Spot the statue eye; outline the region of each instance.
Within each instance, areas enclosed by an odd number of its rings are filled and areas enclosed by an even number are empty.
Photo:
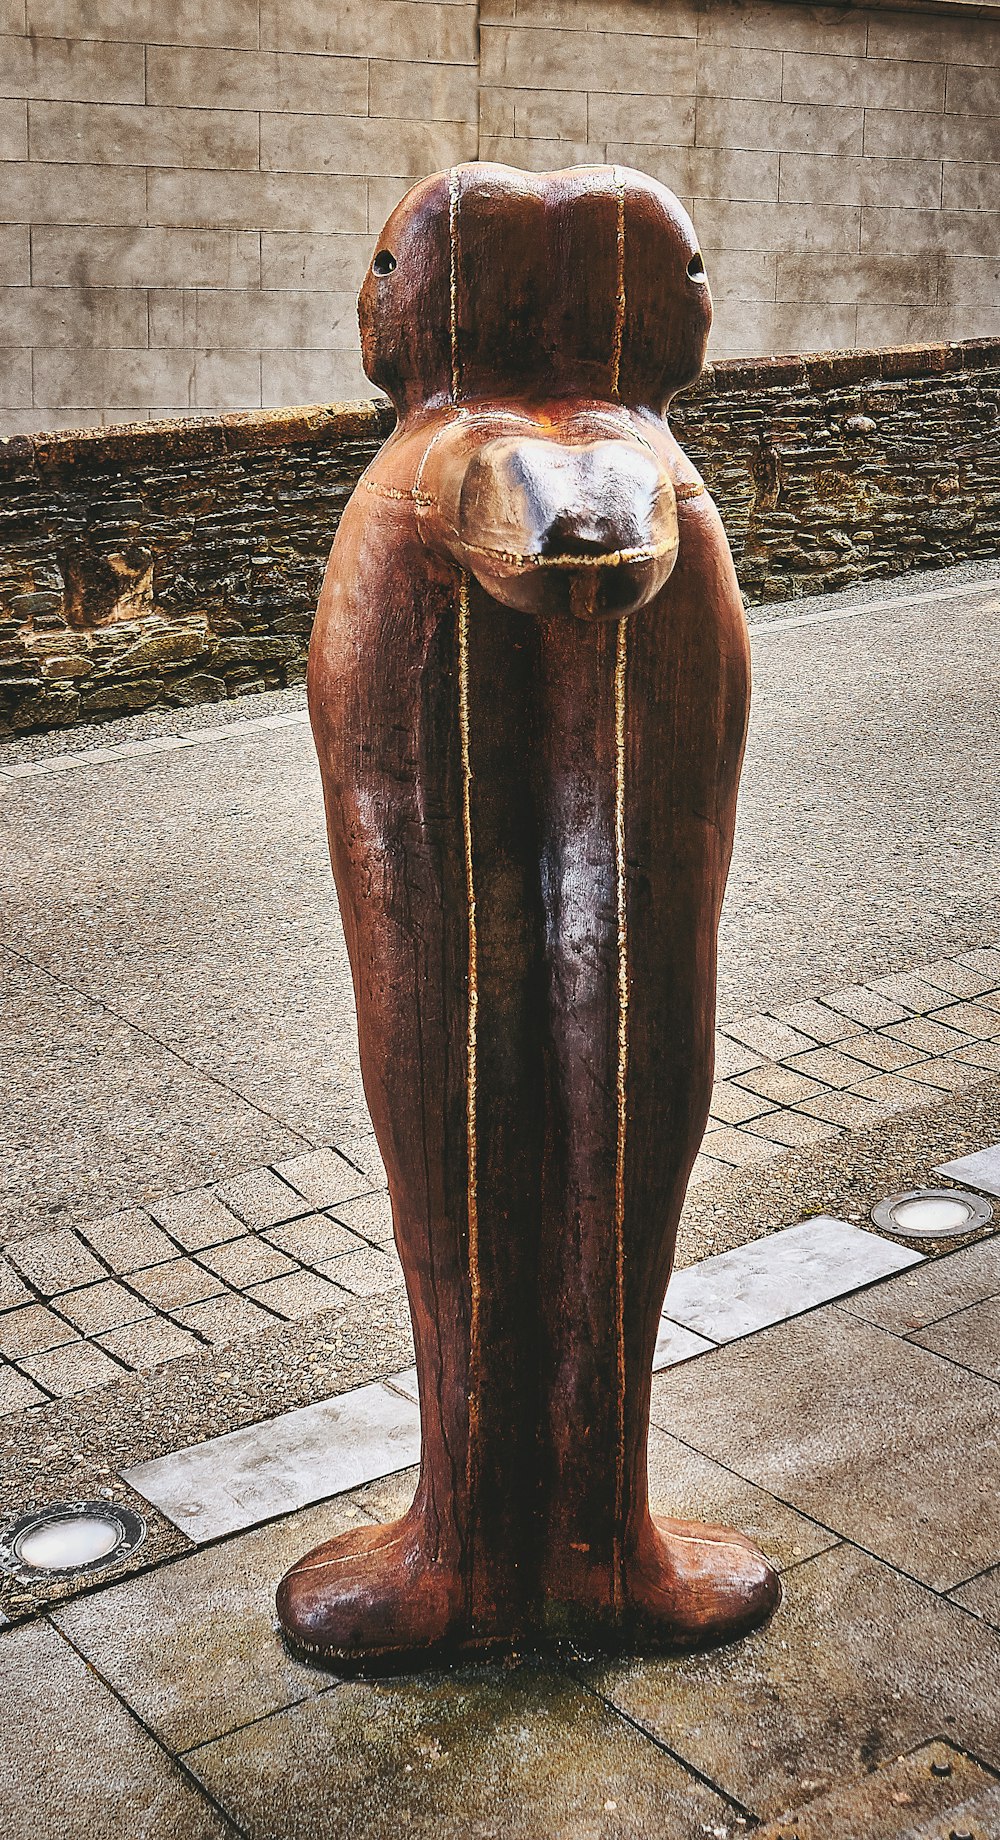
[[[397,264],[395,258],[389,250],[383,249],[377,252],[372,263],[372,269],[375,276],[383,277],[392,273],[396,268]]]
[[[691,279],[702,281],[706,279],[705,265],[700,251],[696,251],[687,265],[687,274]]]

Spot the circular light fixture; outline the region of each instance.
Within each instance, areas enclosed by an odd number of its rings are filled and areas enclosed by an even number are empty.
[[[0,1566],[26,1584],[43,1579],[62,1579],[98,1572],[129,1557],[145,1539],[146,1525],[140,1516],[121,1506],[100,1500],[80,1500],[55,1503],[23,1515],[0,1533]]]
[[[992,1205],[983,1197],[961,1189],[920,1189],[892,1196],[878,1203],[870,1213],[874,1224],[890,1234],[911,1239],[931,1239],[964,1237],[984,1226],[992,1219]]]

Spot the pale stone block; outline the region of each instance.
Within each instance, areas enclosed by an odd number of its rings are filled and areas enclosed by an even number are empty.
[[[732,101],[721,98],[699,99],[696,141],[700,145],[752,149],[840,154],[862,152],[866,117],[861,106],[841,107],[809,104]]]
[[[993,303],[968,306],[953,305],[938,310],[946,317],[947,330],[942,336],[957,340],[974,339],[1000,339],[1000,299]]]
[[[860,211],[858,207],[783,205],[779,207],[699,198],[697,202],[697,218],[700,235],[709,246],[735,250],[790,251],[819,250],[855,254],[858,250]]]
[[[7,286],[28,286],[31,278],[30,230],[27,224],[0,225],[0,270]]]
[[[572,141],[584,143],[588,141],[588,99],[585,93],[556,90],[540,94],[529,91],[514,92],[515,137]],[[593,137],[596,142],[602,138],[599,133]]]
[[[477,74],[474,66],[405,61],[392,59],[372,59],[369,64],[368,114],[374,118],[452,122],[476,124],[478,111]]]
[[[938,261],[936,256],[832,256],[814,253],[804,255],[789,252],[778,257],[776,296],[778,302],[881,305],[905,306],[934,304],[938,297]]]
[[[619,95],[595,90],[589,94],[586,138],[592,141],[642,146],[647,149],[693,145],[695,136],[695,100],[693,95],[673,96]]]
[[[729,300],[745,302],[775,300],[777,258],[773,254],[704,248],[703,253],[714,303]]]
[[[35,161],[0,166],[0,222],[133,224],[141,222],[145,214],[145,173],[140,169],[109,169],[98,166],[50,165]]]
[[[20,34],[26,32],[26,23],[25,0],[0,0],[0,30],[5,34]]]
[[[264,173],[197,173],[167,169],[148,172],[149,218],[152,223],[190,227],[282,229],[321,232],[364,230],[367,224],[367,190],[364,178],[341,177],[335,186],[320,176]]]
[[[22,100],[0,100],[0,161],[19,161],[28,159],[27,104]]]
[[[1000,194],[1000,163],[962,163],[945,161],[943,168],[943,204],[946,212],[991,212],[996,210]]]
[[[784,201],[799,203],[830,203],[872,205],[894,205],[901,208],[932,209],[941,203],[941,162],[936,160],[883,159],[878,157],[837,156],[782,152],[779,196]]]
[[[943,108],[945,69],[925,63],[833,56],[818,54],[786,54],[783,60],[782,99],[789,102],[822,103],[849,107],[859,102],[866,106],[912,110],[931,110]]]
[[[147,302],[150,349],[189,349],[197,343],[196,294],[194,290],[156,290],[148,291]]]
[[[367,233],[335,235],[315,235],[266,231],[261,237],[261,285],[265,291],[286,289],[299,290],[317,289],[356,293],[360,287],[373,252],[372,237]]]
[[[100,411],[75,410],[71,412],[63,412],[42,404],[34,407],[17,410],[0,410],[0,438],[8,438],[17,434],[35,435],[41,433],[54,433],[102,424]]]
[[[260,284],[259,234],[255,231],[188,230],[160,227],[127,229],[116,227],[45,225],[36,227],[32,234],[32,272],[35,284],[169,288],[187,287],[257,288]]]
[[[537,172],[544,172],[577,165],[604,164],[604,149],[602,145],[560,140],[537,140],[488,136],[480,138],[480,158]]]
[[[514,115],[516,98],[520,92],[512,89],[481,88],[479,92],[479,130],[481,135],[496,136],[510,139],[514,137]]]
[[[206,290],[196,294],[196,342],[199,347],[241,349],[265,351],[286,349],[321,350],[352,348],[359,342],[355,293],[338,294],[314,291],[293,292],[289,290],[252,294]]]
[[[305,351],[275,351],[262,353],[262,397],[265,408],[370,397],[376,392],[364,374],[359,349],[327,352]]]
[[[77,0],[28,0],[27,27],[32,36],[122,42],[191,45],[256,46],[258,34],[257,7],[246,0],[171,0],[165,5],[162,0],[87,0],[84,6]]]
[[[713,337],[731,353],[742,355],[783,355],[852,348],[855,342],[857,310],[854,305],[823,306],[794,306],[781,304],[723,301],[718,304]]]
[[[256,352],[215,350],[195,352],[190,401],[195,406],[220,409],[259,407],[261,402],[260,358]]]
[[[916,112],[870,108],[865,111],[864,150],[866,154],[887,158],[944,159],[968,161],[997,161],[998,139],[996,122],[972,116],[944,115],[931,111]]]
[[[518,26],[531,28],[548,27],[590,32],[615,30],[648,37],[698,37],[699,10],[695,0],[672,0],[668,9],[658,4],[636,5],[634,0],[517,0],[514,12]]]
[[[868,17],[868,55],[878,59],[902,58],[940,64],[959,62],[1000,65],[1000,24],[987,18],[931,17],[875,10]]]
[[[782,96],[782,54],[776,50],[755,50],[710,43],[699,43],[697,62],[697,95],[764,100],[779,100]]]
[[[361,175],[381,171],[417,178],[476,156],[476,127],[467,124],[382,121],[345,117],[338,119],[293,114],[261,116],[261,168],[268,171]]]
[[[411,188],[411,179],[379,176],[367,179],[367,228],[373,235],[380,231],[395,207]],[[356,227],[344,224],[343,229]]]
[[[1000,69],[969,65],[950,65],[947,72],[946,110],[958,114],[990,117],[995,122],[1000,113]]]
[[[587,31],[485,26],[481,30],[482,79],[486,84],[520,88],[610,91],[621,94],[676,95],[695,92],[697,46],[693,38],[662,38],[627,32]]]
[[[514,22],[516,0],[481,0],[480,9],[480,17],[482,22],[492,24]]]
[[[666,147],[656,151],[649,147],[610,142],[606,149],[608,160],[637,167],[664,183],[679,196],[755,202],[776,201],[778,197],[779,155],[775,152],[751,152],[739,150],[681,147]]]
[[[941,261],[940,276],[940,298],[943,303],[964,308],[990,306],[997,308],[1000,318],[1000,261],[997,257],[979,258],[944,256]]]
[[[408,60],[474,64],[476,60],[476,5],[431,4],[421,0],[338,0],[335,6],[327,0],[297,0],[293,8],[284,0],[260,0],[260,44],[263,49],[294,50],[379,58],[391,47],[397,57]]]
[[[194,108],[155,108],[146,106],[32,101],[28,105],[33,156],[56,162],[84,162],[251,171],[258,168],[258,117],[251,112]]]
[[[885,306],[862,306],[858,307],[857,340],[860,348],[867,349],[883,346],[935,342],[955,336],[951,329],[948,309],[936,305],[911,307]]]
[[[0,350],[0,407],[7,409],[29,408],[33,402],[31,355],[30,350],[12,350]]]
[[[53,100],[141,103],[145,100],[144,55],[141,45],[101,43],[77,39],[35,39],[24,37],[0,38],[0,87],[6,95]]]
[[[121,289],[44,288],[0,288],[0,345],[8,347],[110,346],[146,346],[146,296]]]
[[[187,408],[192,360],[187,352],[110,350],[90,349],[45,350],[34,353],[35,400],[59,408],[97,408],[118,411],[119,418],[125,406]]]
[[[748,5],[741,0],[714,0],[699,17],[699,40],[748,48],[757,47],[787,51],[816,49],[817,36],[822,36],[825,50],[835,54],[864,56],[866,51],[868,15],[863,11],[826,9],[820,13],[815,8],[781,3]]]
[[[280,111],[296,110],[326,114],[366,114],[369,70],[365,59],[315,56],[295,53],[150,46],[147,55],[147,101],[151,104]]]
[[[920,251],[935,251],[952,255],[985,256],[1000,255],[1000,210],[957,211],[896,209],[892,207],[870,207],[862,210],[861,253],[907,253]]]

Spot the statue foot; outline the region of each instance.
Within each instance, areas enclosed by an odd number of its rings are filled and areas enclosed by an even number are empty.
[[[498,1639],[470,1630],[463,1581],[458,1571],[427,1553],[421,1517],[412,1509],[401,1520],[368,1528],[355,1528],[320,1545],[291,1566],[277,1589],[276,1600],[281,1629],[290,1648],[304,1659],[327,1662],[343,1671],[397,1671],[413,1659],[425,1664],[457,1654],[487,1651]]]
[[[651,1516],[633,1559],[625,1569],[623,1622],[626,1634],[640,1647],[679,1651],[711,1647],[739,1639],[768,1621],[782,1599],[779,1575],[748,1538],[723,1527]]]

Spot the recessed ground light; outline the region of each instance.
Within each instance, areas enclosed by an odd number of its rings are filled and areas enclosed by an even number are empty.
[[[878,1203],[871,1211],[872,1221],[885,1232],[906,1238],[921,1239],[964,1237],[987,1224],[992,1218],[992,1206],[983,1197],[961,1189],[920,1189],[890,1197]]]
[[[146,1526],[141,1517],[123,1507],[100,1500],[59,1502],[23,1515],[0,1533],[0,1566],[24,1582],[35,1582],[45,1578],[61,1579],[96,1572],[126,1559],[145,1539]]]

